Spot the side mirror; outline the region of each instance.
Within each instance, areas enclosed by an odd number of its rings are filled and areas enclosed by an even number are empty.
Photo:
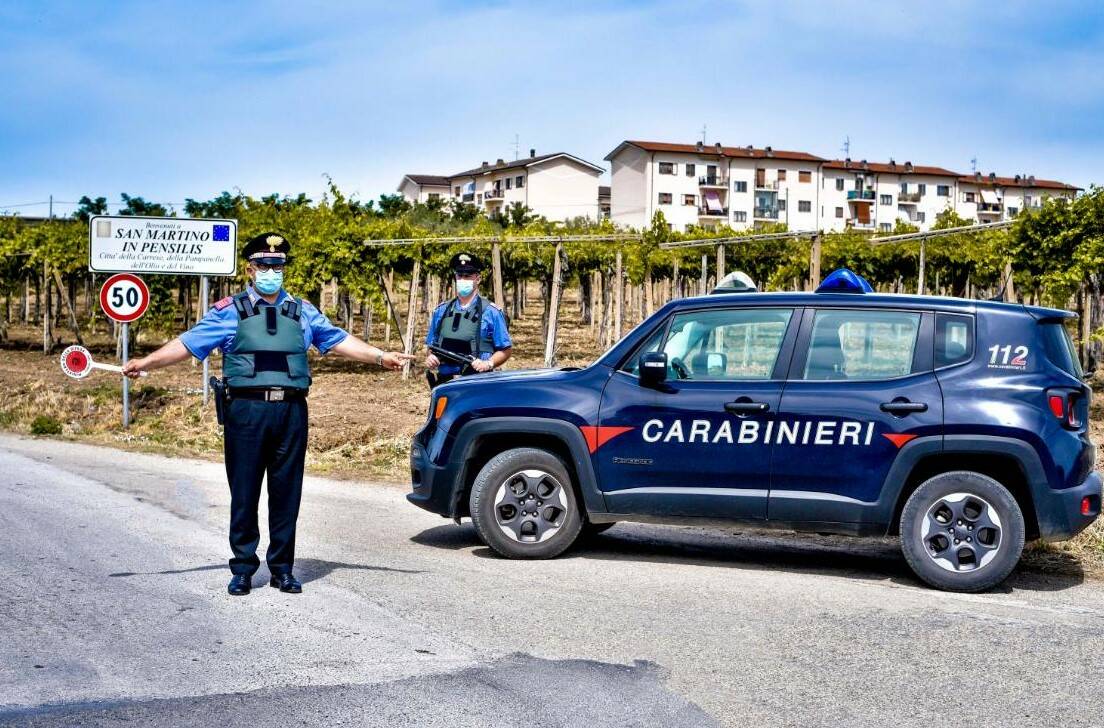
[[[666,352],[648,352],[641,355],[639,363],[639,379],[641,386],[656,388],[667,380],[668,358]]]

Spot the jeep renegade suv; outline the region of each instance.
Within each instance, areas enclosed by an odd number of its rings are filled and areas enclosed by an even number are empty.
[[[1074,317],[1070,312],[1005,303],[872,293],[860,276],[839,270],[815,293],[743,293],[675,300],[637,327],[595,363],[583,369],[500,373],[460,379],[433,390],[429,419],[411,443],[412,503],[449,518],[471,517],[480,537],[496,552],[510,558],[549,558],[562,553],[585,531],[596,532],[622,520],[685,524],[724,522],[853,535],[898,536],[909,566],[927,583],[947,590],[978,591],[997,585],[1014,569],[1026,539],[1066,540],[1086,528],[1101,512],[1101,485],[1087,428],[1090,394],[1064,323]]]

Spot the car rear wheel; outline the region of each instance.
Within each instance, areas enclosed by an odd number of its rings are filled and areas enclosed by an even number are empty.
[[[556,455],[540,448],[516,448],[496,455],[481,469],[473,484],[469,504],[473,522],[481,539],[496,552],[508,558],[529,559],[553,558],[563,552],[575,542],[581,532],[583,519],[569,473],[563,463]]]
[[[1021,556],[1025,538],[1025,529],[1022,511],[1012,494],[994,479],[971,471],[955,471],[937,475],[922,483],[908,499],[901,515],[900,532],[902,551],[912,570],[926,583],[944,590],[966,592],[983,591],[999,584],[1013,571]]]

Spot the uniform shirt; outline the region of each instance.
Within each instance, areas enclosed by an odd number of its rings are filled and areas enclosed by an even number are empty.
[[[513,347],[507,327],[505,317],[501,310],[484,299],[480,333],[481,339],[490,339],[493,344],[493,351],[480,351],[480,359],[489,360],[496,351]],[[438,306],[432,314],[425,342],[427,345],[438,343],[434,340],[438,325],[452,301],[450,300]],[[442,374],[458,374],[462,368],[453,364],[442,362],[438,370]],[[475,303],[475,296],[467,306],[457,306],[457,310],[466,311]]]
[[[216,347],[225,353],[232,347],[240,318],[231,297],[218,301],[194,327],[179,337],[184,346],[198,359],[205,359]],[[305,347],[315,346],[321,354],[325,354],[349,335],[346,331],[332,324],[324,314],[308,301],[302,300],[300,323],[302,328]],[[247,291],[251,300],[259,306],[269,305],[249,286]],[[281,288],[275,305],[279,305],[290,295]]]

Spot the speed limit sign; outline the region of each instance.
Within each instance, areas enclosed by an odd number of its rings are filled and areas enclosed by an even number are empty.
[[[132,322],[141,317],[147,309],[150,301],[149,289],[143,280],[134,274],[122,273],[110,276],[102,286],[100,293],[100,303],[103,310],[108,317],[117,322],[124,323]]]

